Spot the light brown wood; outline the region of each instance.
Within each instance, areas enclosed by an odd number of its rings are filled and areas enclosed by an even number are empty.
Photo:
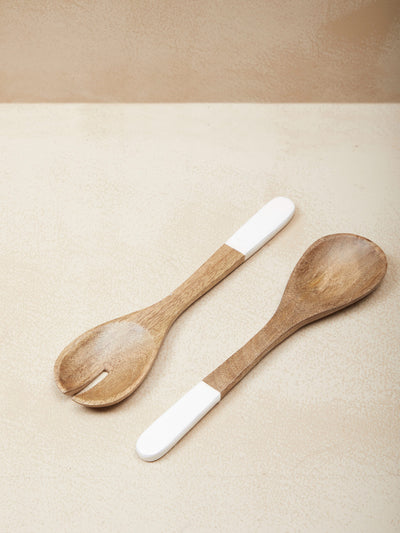
[[[277,310],[271,319],[253,338],[206,377],[203,381],[216,389],[224,396],[270,351],[293,333],[303,326],[346,307],[365,297],[375,289],[384,277],[387,267],[386,255],[378,246],[366,238],[351,234],[335,234],[323,237],[310,246],[298,262],[291,275]]]
[[[153,364],[165,336],[173,323],[183,311],[245,261],[244,255],[224,244],[198,270],[170,295],[152,306],[102,324],[84,333],[70,344],[62,351],[55,364],[55,378],[57,385],[62,392],[74,395],[72,400],[90,407],[103,407],[117,403],[129,396],[143,381]],[[108,372],[107,376],[97,384],[80,394],[76,395],[104,371]]]

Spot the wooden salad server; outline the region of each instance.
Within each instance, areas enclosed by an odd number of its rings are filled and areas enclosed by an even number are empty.
[[[173,292],[154,305],[102,324],[82,334],[62,351],[55,364],[55,379],[58,387],[64,393],[72,394],[74,401],[89,407],[102,407],[111,405],[121,401],[131,394],[142,382],[150,370],[158,353],[164,338],[173,323],[190,305],[223,279],[259,249],[290,221],[294,212],[294,203],[285,197],[277,197],[269,202],[248,221],[189,278]],[[104,379],[94,384],[93,382],[105,375]]]
[[[387,267],[386,255],[378,246],[366,238],[351,234],[335,234],[323,237],[312,244],[297,263],[289,279],[279,306],[269,322],[241,348],[193,388],[151,425],[138,439],[136,449],[140,458],[147,461],[153,461],[163,456],[247,374],[266,354],[301,327],[346,307],[365,297],[375,289],[384,277]]]

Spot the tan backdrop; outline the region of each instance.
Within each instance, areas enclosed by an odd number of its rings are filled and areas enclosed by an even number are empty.
[[[396,0],[337,0],[330,2],[322,0],[284,1],[280,0],[214,1],[134,1],[130,0],[87,2],[31,0],[0,0],[0,100],[8,102],[27,101],[99,101],[131,102],[236,101],[288,102],[296,101],[367,102],[400,101],[400,2]]]

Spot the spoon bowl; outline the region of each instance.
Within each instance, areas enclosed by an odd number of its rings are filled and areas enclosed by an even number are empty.
[[[115,403],[125,398],[139,386],[149,371],[157,355],[163,339],[171,322],[167,320],[163,321],[164,328],[151,328],[151,318],[156,312],[155,305],[138,313],[133,313],[102,324],[84,333],[66,347],[61,353],[55,364],[55,374],[58,387],[63,393],[72,394],[83,391],[73,397],[75,402],[92,407],[101,407]],[[81,391],[104,372],[108,373],[105,378],[88,390]]]
[[[387,263],[385,254],[375,243],[358,235],[344,233],[325,236],[314,242],[305,252],[296,265],[289,279],[280,303],[276,311],[270,320],[248,343],[229,358],[203,381],[220,391],[222,397],[239,381],[272,349],[303,326],[342,309],[367,296],[378,286],[386,273]]]
[[[315,319],[327,315],[354,303],[363,298],[373,291],[384,277],[387,267],[386,257],[383,251],[374,243],[368,239],[354,234],[336,234],[325,236],[312,244],[298,262],[289,279],[279,308],[289,308],[302,320]]]

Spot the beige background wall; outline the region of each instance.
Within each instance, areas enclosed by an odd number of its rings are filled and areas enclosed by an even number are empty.
[[[396,0],[341,0],[261,1],[257,0],[147,1],[117,0],[90,1],[0,0],[0,101],[63,101],[168,102],[193,101],[260,101],[265,102],[320,101],[363,102],[400,101],[400,2]]]

